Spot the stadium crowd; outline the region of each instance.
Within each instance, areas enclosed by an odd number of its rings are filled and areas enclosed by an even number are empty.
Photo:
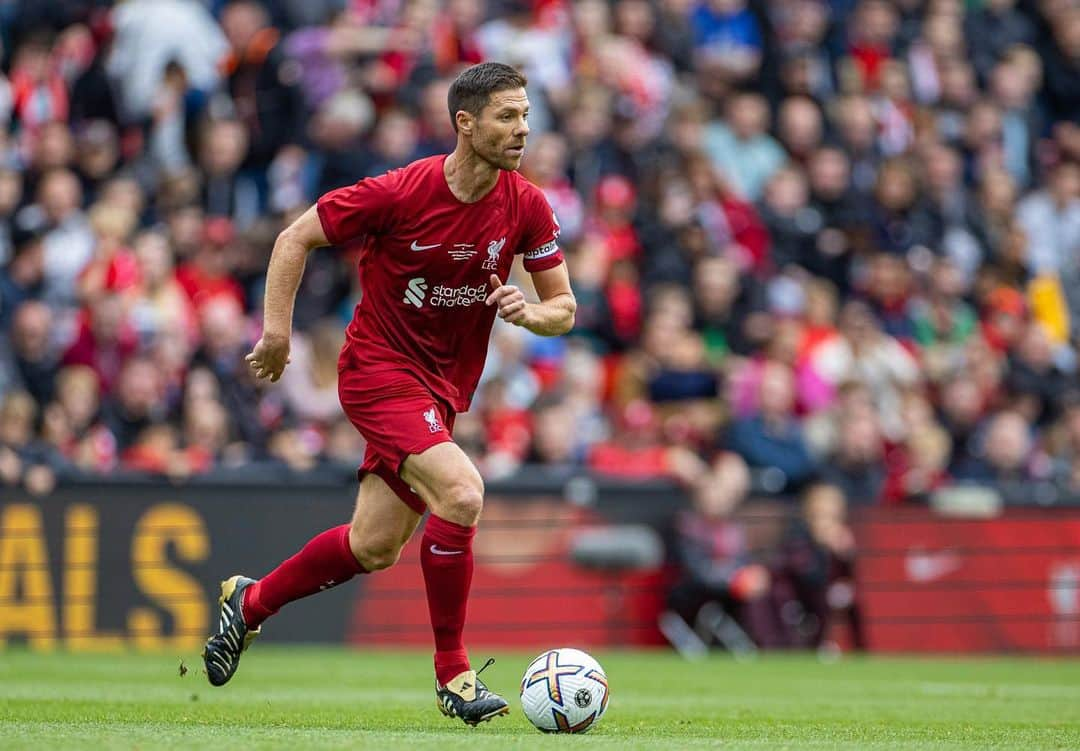
[[[1080,493],[1080,6],[1070,0],[358,0],[17,0],[0,5],[3,62],[0,108],[0,483],[45,491],[67,473],[149,472],[176,478],[268,461],[301,472],[328,463],[357,464],[364,446],[337,406],[336,363],[344,327],[362,290],[352,248],[324,248],[312,253],[298,299],[291,365],[275,387],[254,381],[242,358],[258,335],[265,267],[276,233],[324,191],[454,147],[445,91],[460,67],[487,59],[510,62],[528,74],[532,131],[523,172],[544,190],[557,215],[578,301],[577,327],[571,336],[549,341],[499,321],[474,409],[457,420],[456,437],[489,479],[507,476],[526,463],[687,482],[707,516],[722,474],[746,464],[773,490],[800,490],[823,480],[856,505],[902,504],[954,482],[1046,482]]]

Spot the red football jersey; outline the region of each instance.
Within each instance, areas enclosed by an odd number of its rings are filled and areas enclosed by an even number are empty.
[[[326,237],[335,245],[363,243],[359,263],[363,292],[347,331],[343,366],[375,371],[407,370],[459,412],[467,410],[483,369],[497,306],[484,306],[492,272],[506,282],[515,256],[523,253],[525,270],[532,272],[546,270],[564,262],[557,241],[560,227],[542,191],[515,172],[500,171],[496,185],[482,200],[466,205],[452,194],[442,168],[447,155],[438,155],[328,193],[318,200],[317,209]]]

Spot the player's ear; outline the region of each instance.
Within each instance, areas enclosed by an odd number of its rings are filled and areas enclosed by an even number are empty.
[[[464,110],[459,110],[456,114],[456,122],[458,127],[458,131],[467,136],[471,136],[475,120],[471,113]]]

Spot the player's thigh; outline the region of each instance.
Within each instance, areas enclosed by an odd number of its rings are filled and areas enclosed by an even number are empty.
[[[418,513],[407,506],[383,480],[374,474],[368,473],[362,478],[350,530],[350,545],[353,552],[363,565],[370,570],[384,568],[395,563],[401,549],[413,533],[421,517]]]
[[[482,479],[476,467],[460,447],[450,440],[432,446],[420,453],[409,455],[401,465],[400,476],[424,501],[433,514],[447,520],[467,526],[475,524],[481,512],[484,488]]]

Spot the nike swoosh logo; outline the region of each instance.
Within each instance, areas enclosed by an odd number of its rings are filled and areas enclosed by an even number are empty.
[[[463,554],[464,551],[452,551],[440,550],[436,545],[432,544],[429,549],[433,554],[440,555],[454,555]]]
[[[414,240],[411,246],[411,251],[422,251],[438,247],[442,244],[440,243],[433,244],[431,245],[418,245],[416,240]]]

